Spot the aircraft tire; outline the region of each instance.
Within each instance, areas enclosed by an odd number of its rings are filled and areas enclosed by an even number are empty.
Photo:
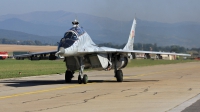
[[[81,74],[80,76],[79,74],[78,79],[78,83],[81,84],[82,84]]]
[[[66,71],[65,74],[65,81],[66,83],[70,83],[72,78],[72,74],[73,75],[71,71]]]
[[[88,76],[85,74],[84,73],[83,79],[83,83],[86,84],[87,84],[88,80]]]
[[[117,82],[123,82],[123,74],[122,70],[117,70],[116,72],[116,76]]]

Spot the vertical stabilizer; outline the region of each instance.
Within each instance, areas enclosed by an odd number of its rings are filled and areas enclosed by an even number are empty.
[[[128,41],[124,48],[122,49],[125,50],[133,50],[133,46],[135,33],[136,24],[136,20],[134,18],[131,30],[129,36]]]

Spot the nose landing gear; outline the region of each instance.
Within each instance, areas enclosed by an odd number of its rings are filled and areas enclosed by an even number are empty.
[[[88,76],[85,74],[83,75],[84,66],[83,61],[83,57],[80,57],[79,59],[80,71],[79,69],[78,83],[81,84],[82,83],[87,84],[88,80]]]
[[[84,74],[82,79],[80,74],[78,77],[78,83],[80,84],[85,83],[83,84],[87,84],[88,80],[88,76],[85,74]]]

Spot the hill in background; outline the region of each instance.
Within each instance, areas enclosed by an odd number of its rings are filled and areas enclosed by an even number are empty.
[[[61,37],[51,36],[53,37],[49,36],[42,36],[31,34],[25,33],[23,32],[10,30],[0,29],[0,39],[6,39],[20,41],[24,41],[31,40],[33,41],[38,40],[42,42],[43,43],[54,44],[59,41]]]
[[[96,43],[111,42],[115,44],[122,44],[126,43],[129,35],[130,29],[133,21],[119,21],[106,18],[99,17],[86,14],[80,13],[75,14],[73,13],[62,11],[56,11],[54,12],[34,12],[25,14],[17,15],[6,15],[0,16],[0,32],[0,38],[20,39],[29,40],[29,39],[38,40],[44,42],[54,43],[58,42],[65,32],[72,26],[71,23],[75,18],[77,14],[80,24],[89,34]],[[148,21],[137,19],[136,35],[135,42],[138,43],[157,43],[158,46],[178,45],[190,48],[193,47],[200,47],[199,40],[200,42],[200,33],[199,31],[200,27],[200,23],[188,22],[175,23],[173,24],[167,23],[163,23]],[[10,32],[7,30],[13,30]],[[18,31],[20,32],[13,32]]]

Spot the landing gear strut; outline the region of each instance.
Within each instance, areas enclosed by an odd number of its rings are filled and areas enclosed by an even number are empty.
[[[82,83],[82,79],[80,74],[78,77],[78,83],[81,84]]]
[[[88,76],[85,74],[83,75],[84,66],[83,61],[83,57],[79,57],[78,59],[80,67],[78,79],[78,83],[81,84],[82,83],[87,84],[88,80]]]

